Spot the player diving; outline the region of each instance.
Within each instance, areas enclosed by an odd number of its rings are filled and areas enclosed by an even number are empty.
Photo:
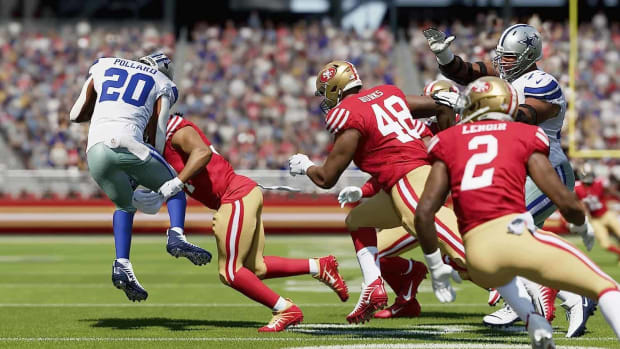
[[[134,301],[147,300],[148,293],[138,280],[129,259],[134,215],[136,210],[132,202],[134,182],[156,192],[167,205],[171,225],[167,232],[166,250],[174,257],[186,257],[197,266],[210,263],[211,253],[187,241],[184,232],[186,201],[182,182],[160,154],[163,153],[169,109],[178,99],[178,90],[173,81],[173,66],[171,60],[162,53],[154,53],[134,61],[118,57],[100,58],[90,67],[86,81],[77,100],[70,111],[70,121],[78,123],[90,121],[87,148],[87,161],[90,174],[116,207],[113,216],[113,226],[116,257],[113,263],[112,280],[114,286],[124,291],[128,299]],[[155,148],[143,141],[146,125],[153,116],[160,119],[150,138]]]

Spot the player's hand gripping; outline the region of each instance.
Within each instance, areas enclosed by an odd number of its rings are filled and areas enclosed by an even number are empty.
[[[163,197],[159,194],[150,190],[140,189],[136,189],[133,194],[132,200],[132,204],[135,208],[144,213],[149,214],[157,214],[162,205],[164,201]]]
[[[454,55],[449,48],[450,44],[455,39],[454,35],[446,38],[446,34],[440,31],[435,28],[429,28],[425,30],[424,29],[423,33],[427,40],[430,48],[433,53],[437,56],[437,60],[441,65],[445,65],[449,63],[454,59]]]
[[[341,190],[338,196],[338,202],[340,203],[341,207],[342,209],[346,203],[353,203],[359,201],[362,197],[362,192],[361,188],[354,186],[347,186]]]
[[[569,232],[574,233],[581,235],[583,242],[589,252],[591,250],[594,244],[595,239],[593,226],[589,222],[587,217],[585,217],[585,223],[580,226],[575,225],[571,223],[569,226]]]
[[[453,109],[457,112],[462,112],[462,106],[460,109],[459,105],[462,100],[459,93],[450,91],[437,91],[430,94],[437,104],[443,105],[449,107]]]
[[[432,281],[432,285],[436,298],[442,303],[453,302],[456,297],[455,292],[450,282],[451,277],[455,282],[460,283],[462,281],[457,271],[456,271],[450,266],[443,262],[439,248],[433,254],[425,254],[425,258],[431,274]]]
[[[315,164],[309,159],[307,155],[303,154],[295,154],[289,158],[289,171],[292,176],[301,175],[305,175],[308,168]]]
[[[159,188],[158,192],[163,196],[164,200],[167,200],[179,192],[182,191],[184,184],[178,177],[176,177],[166,182]]]

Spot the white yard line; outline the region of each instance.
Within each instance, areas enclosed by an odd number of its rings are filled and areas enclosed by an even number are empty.
[[[28,308],[47,307],[70,308],[74,307],[78,308],[83,307],[162,307],[213,307],[265,307],[257,303],[134,303],[48,303],[0,303],[0,307],[11,308]],[[352,307],[352,304],[335,303],[302,303],[297,305],[301,307]],[[485,306],[487,303],[475,303],[471,304],[429,304],[424,307],[437,307],[441,308],[452,307],[478,307]]]

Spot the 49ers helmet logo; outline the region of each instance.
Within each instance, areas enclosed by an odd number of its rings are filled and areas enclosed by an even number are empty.
[[[471,91],[479,93],[483,93],[489,91],[491,88],[491,84],[485,81],[477,81],[472,85],[471,90]]]
[[[332,67],[330,67],[322,72],[320,77],[320,81],[324,83],[325,83],[335,76],[336,72],[336,69]]]

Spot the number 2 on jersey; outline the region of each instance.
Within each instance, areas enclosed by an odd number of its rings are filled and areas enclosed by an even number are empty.
[[[153,77],[142,73],[136,73],[131,76],[122,96],[122,100],[126,103],[139,107],[144,106],[147,98],[155,83]],[[128,73],[126,70],[118,68],[109,68],[104,73],[104,77],[110,77],[111,79],[105,80],[102,84],[102,91],[98,102],[109,101],[117,101],[120,95],[120,90],[115,90],[123,88],[128,77]]]
[[[493,179],[494,169],[493,167],[486,169],[478,176],[474,176],[476,166],[489,164],[497,157],[498,151],[498,139],[491,135],[481,135],[472,138],[468,144],[468,150],[476,150],[482,145],[486,145],[486,152],[482,153],[476,153],[467,161],[461,183],[461,191],[480,189],[491,185]]]
[[[384,100],[384,109],[376,103],[371,105],[376,117],[378,129],[383,136],[386,136],[392,133],[397,135],[397,139],[403,143],[406,143],[420,138],[420,133],[413,129],[407,124],[407,120],[411,120],[412,125],[419,121],[413,120],[406,104],[400,97],[393,95]],[[401,109],[398,111],[393,107],[397,104]],[[396,117],[396,121],[392,119]]]

